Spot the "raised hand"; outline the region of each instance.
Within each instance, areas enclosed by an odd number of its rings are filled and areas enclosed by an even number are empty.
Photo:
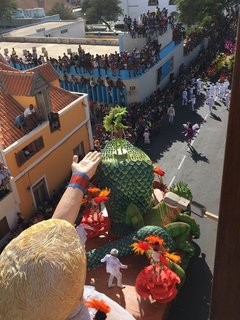
[[[86,174],[90,180],[95,173],[99,163],[100,163],[101,159],[101,155],[99,152],[95,151],[93,152],[89,152],[79,163],[78,160],[78,156],[74,155],[73,160],[72,167],[72,171],[75,172],[80,172]]]

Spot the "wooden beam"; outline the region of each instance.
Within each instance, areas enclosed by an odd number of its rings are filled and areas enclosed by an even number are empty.
[[[239,13],[237,37],[237,44],[232,86],[232,92],[227,133],[223,174],[222,183],[217,240],[215,260],[212,298],[210,308],[210,320],[235,320],[240,319],[240,301],[239,297],[240,291],[240,13]]]

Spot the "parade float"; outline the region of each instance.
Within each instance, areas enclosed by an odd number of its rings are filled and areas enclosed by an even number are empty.
[[[151,159],[141,150],[126,140],[124,131],[126,128],[122,123],[127,109],[116,107],[111,110],[109,115],[105,117],[104,124],[106,131],[111,131],[112,139],[102,151],[102,160],[93,183],[97,188],[110,190],[106,204],[109,220],[109,233],[116,235],[118,239],[87,252],[87,266],[89,270],[101,265],[100,259],[116,247],[119,256],[134,255],[134,251],[144,253],[149,257],[149,265],[140,272],[136,280],[136,289],[139,295],[145,298],[151,295],[153,299],[161,303],[166,303],[172,300],[176,296],[178,289],[184,282],[186,268],[190,259],[194,255],[195,249],[191,239],[200,237],[200,229],[188,211],[188,205],[192,199],[192,194],[187,184],[180,182],[169,189],[163,182],[164,171],[157,165],[153,165]],[[155,256],[157,262],[151,257]],[[159,247],[159,251],[153,248]]]

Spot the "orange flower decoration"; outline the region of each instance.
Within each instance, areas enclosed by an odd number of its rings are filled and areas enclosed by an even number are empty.
[[[89,189],[88,187],[88,193],[89,191],[90,195],[95,196],[99,195],[99,194],[101,190],[98,188],[94,187],[90,187]]]
[[[175,263],[180,263],[181,261],[181,257],[175,254],[170,254],[172,253],[165,252],[164,254],[166,258],[167,258],[171,260]]]
[[[154,174],[159,174],[157,175],[164,176],[165,175],[165,171],[161,169],[161,168],[156,165],[153,166],[154,172]]]
[[[147,237],[146,236],[145,241],[148,241],[150,243],[154,243],[158,242],[160,244],[164,244],[164,240],[161,238],[157,236],[151,235]]]
[[[101,203],[109,200],[109,198],[104,196],[96,196],[98,197],[94,197],[93,199],[96,204],[100,204]]]
[[[111,192],[111,189],[106,189],[108,188],[104,189],[101,191],[100,192],[99,197],[108,197]]]
[[[110,312],[111,308],[102,300],[98,300],[94,298],[89,301],[84,302],[84,303],[87,307],[95,309],[103,312],[106,313],[106,314]]]
[[[148,242],[143,241],[139,241],[139,242],[132,244],[131,246],[133,249],[134,253],[143,255],[146,251],[150,249],[150,246]]]

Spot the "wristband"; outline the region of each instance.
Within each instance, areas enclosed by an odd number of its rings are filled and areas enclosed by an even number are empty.
[[[68,187],[71,187],[76,188],[80,190],[84,193],[85,193],[88,186],[89,181],[89,177],[85,174],[81,172],[74,172],[73,171],[72,176],[68,185]]]

